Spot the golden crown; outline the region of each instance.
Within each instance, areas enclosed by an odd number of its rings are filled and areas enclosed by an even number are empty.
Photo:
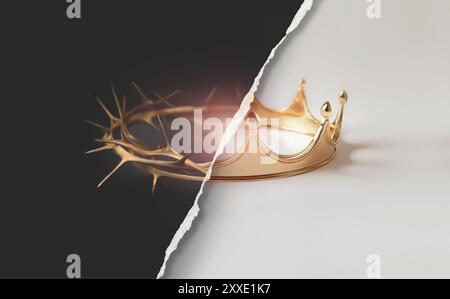
[[[176,115],[185,115],[198,110],[214,114],[225,110],[236,111],[239,107],[223,105],[211,105],[210,101],[214,96],[215,89],[207,97],[203,106],[175,106],[169,101],[178,91],[172,93],[165,97],[153,92],[155,99],[150,99],[134,82],[133,84],[142,99],[140,104],[127,111],[125,95],[120,100],[113,85],[112,92],[119,114],[114,116],[99,98],[96,98],[110,120],[110,126],[103,126],[90,121],[86,121],[99,129],[104,133],[98,141],[103,145],[87,153],[95,153],[107,150],[113,150],[120,159],[119,164],[100,182],[99,187],[116,171],[126,163],[132,163],[153,177],[153,191],[160,177],[166,177],[184,180],[202,181],[212,165],[211,181],[235,181],[267,179],[296,175],[316,169],[328,163],[335,155],[337,143],[341,134],[344,108],[348,97],[344,90],[339,97],[340,106],[334,121],[330,120],[334,110],[328,101],[321,108],[321,120],[315,118],[308,109],[305,94],[306,82],[302,80],[295,99],[287,109],[275,110],[265,107],[258,99],[254,98],[243,122],[250,119],[254,125],[243,124],[245,128],[254,138],[255,149],[250,150],[252,142],[248,138],[244,143],[242,149],[233,153],[220,155],[216,161],[198,162],[190,155],[179,153],[172,147],[162,121],[166,117]],[[289,132],[291,140],[298,137],[307,140],[306,146],[291,153],[285,154],[276,151],[262,138],[260,133],[262,129]],[[140,123],[159,129],[166,145],[152,148],[130,132],[130,128]],[[261,119],[277,119],[276,123],[265,123]]]

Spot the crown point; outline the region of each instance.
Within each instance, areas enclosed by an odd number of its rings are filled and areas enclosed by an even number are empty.
[[[303,77],[300,81],[300,86],[303,90],[305,88],[307,83],[305,79]]]
[[[325,118],[327,119],[330,118],[333,112],[333,109],[330,102],[328,101],[322,106],[321,111],[321,115]]]
[[[348,95],[346,91],[344,89],[341,94],[339,99],[340,99],[341,104],[345,104],[348,100]]]

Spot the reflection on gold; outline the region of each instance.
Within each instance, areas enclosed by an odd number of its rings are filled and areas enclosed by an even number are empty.
[[[235,181],[268,179],[294,175],[313,170],[326,164],[335,156],[336,145],[342,130],[343,110],[348,97],[344,90],[340,96],[340,106],[334,121],[329,120],[333,112],[330,102],[326,102],[322,107],[320,120],[315,118],[308,109],[304,92],[306,83],[302,80],[296,98],[288,108],[281,110],[275,110],[265,107],[255,97],[245,120],[249,118],[256,120],[256,125],[245,127],[256,138],[256,150],[250,150],[250,140],[245,141],[244,150],[231,154],[221,155],[212,168],[211,180],[218,181]],[[210,103],[215,91],[210,92],[203,106],[175,106],[169,100],[177,91],[165,97],[155,93],[156,99],[149,99],[137,85],[133,84],[136,89],[142,97],[142,103],[127,111],[125,96],[120,100],[113,86],[112,91],[118,114],[117,116],[110,112],[101,100],[96,98],[110,120],[109,126],[103,126],[93,122],[87,122],[104,132],[103,136],[97,141],[103,145],[87,153],[94,153],[110,150],[114,151],[120,158],[118,165],[100,182],[99,187],[115,172],[126,163],[133,163],[153,177],[153,190],[155,190],[158,180],[163,177],[202,182],[212,162],[199,162],[190,155],[184,155],[176,152],[170,144],[168,136],[161,119],[181,115],[188,115],[199,110],[212,115],[216,115],[227,111],[236,112],[239,107],[226,105],[214,105]],[[281,154],[274,151],[270,145],[266,144],[260,134],[261,129],[287,131],[309,138],[310,144],[292,154]],[[151,148],[130,132],[129,128],[136,124],[145,124],[158,129],[164,140],[165,145]],[[277,125],[262,123],[260,119],[277,119]]]

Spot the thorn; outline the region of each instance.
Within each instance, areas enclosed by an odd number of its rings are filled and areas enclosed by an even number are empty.
[[[132,82],[133,87],[134,87],[141,97],[143,101],[148,102],[152,104],[154,104],[154,102],[149,99],[141,89],[135,82]]]
[[[107,176],[99,183],[97,187],[100,188],[114,173],[121,167],[126,163],[126,160],[121,160],[121,161]]]
[[[163,135],[164,139],[166,143],[166,146],[170,148],[170,143],[167,135],[162,122],[160,117],[158,113],[157,116]]]
[[[107,133],[111,130],[110,129],[106,127],[91,121],[86,119],[83,119],[83,121],[97,128],[106,133]]]
[[[113,96],[115,102],[119,115],[120,120],[123,121],[123,114],[121,106],[119,102],[119,98],[118,97],[115,89],[112,83],[110,83]]]
[[[107,143],[112,141],[100,139],[94,139],[95,142],[102,143]]]
[[[240,85],[237,85],[235,86],[236,94],[239,100],[242,100],[243,99],[243,95],[241,90],[239,86]]]
[[[126,115],[127,104],[126,97],[127,96],[123,95],[122,107],[123,115]]]
[[[116,117],[113,115],[112,114],[109,110],[104,104],[99,97],[96,97],[96,99],[99,104],[104,111],[111,120],[114,120]]]
[[[170,126],[170,124],[167,119],[165,115],[161,115],[163,116],[160,116],[162,121],[167,125]]]
[[[96,153],[101,152],[106,150],[110,150],[112,148],[109,146],[102,146],[104,147],[97,148],[86,152],[85,154],[87,154],[87,155]]]
[[[153,173],[152,189],[152,194],[154,194],[155,193],[158,182],[159,176],[158,176],[154,174]]]
[[[153,119],[150,119],[148,123],[148,124],[156,130],[159,130],[159,128],[154,124]]]
[[[174,107],[174,105],[170,103],[167,99],[161,96],[161,95],[154,91],[151,92],[155,95],[155,96],[159,98],[159,100],[163,102],[165,104],[170,107]]]
[[[174,91],[168,95],[167,94],[166,99],[172,98],[173,97],[181,92],[181,90],[176,90]]]
[[[204,106],[207,106],[211,100],[212,100],[214,96],[217,91],[217,89],[215,86],[210,92],[205,100]]]

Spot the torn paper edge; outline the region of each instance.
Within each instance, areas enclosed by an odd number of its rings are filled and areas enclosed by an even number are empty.
[[[266,67],[274,57],[277,50],[285,40],[291,32],[295,30],[299,25],[301,21],[306,15],[308,11],[312,8],[313,0],[305,0],[301,6],[287,30],[285,35],[277,45],[272,50],[268,58],[255,79],[253,84],[250,90],[244,98],[239,109],[235,114],[229,126],[226,130],[216,153],[212,161],[212,165],[214,165],[217,158],[223,151],[228,142],[237,130],[240,124],[246,115],[250,108],[251,103],[257,90],[265,69]],[[177,248],[179,243],[184,236],[190,229],[194,221],[199,216],[200,208],[198,203],[203,192],[204,186],[210,179],[212,171],[212,166],[208,170],[208,171],[202,183],[193,205],[187,214],[171,241],[171,242],[166,250],[163,264],[161,267],[157,277],[158,280],[163,277],[165,273],[167,263],[171,255]]]

